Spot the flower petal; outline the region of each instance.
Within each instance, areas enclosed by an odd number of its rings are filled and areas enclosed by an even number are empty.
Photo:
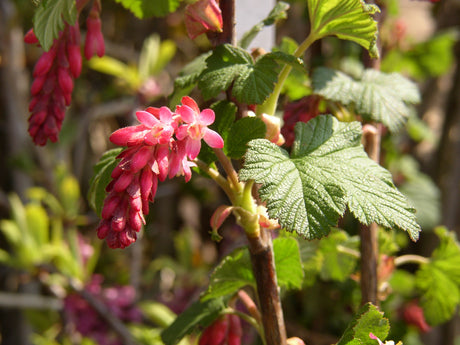
[[[160,121],[165,124],[167,124],[171,123],[172,119],[172,113],[170,109],[164,106],[162,108],[161,106],[159,113]]]
[[[200,113],[200,110],[197,104],[192,98],[188,96],[184,96],[181,100],[182,105],[185,105],[189,107],[195,112],[198,114]]]
[[[154,127],[155,125],[159,124],[160,121],[152,114],[150,112],[144,111],[137,111],[136,114],[137,119],[143,124],[147,127],[150,128]]]
[[[201,147],[201,140],[194,140],[190,138],[187,138],[186,145],[186,150],[187,156],[191,159],[195,159],[198,155],[200,151]]]
[[[199,122],[202,124],[207,126],[211,124],[215,121],[215,114],[213,110],[211,109],[205,109],[200,113],[199,118]]]
[[[197,114],[199,114],[190,107],[186,105],[182,105],[184,106],[178,106],[177,108],[177,112],[181,117],[183,121],[187,123],[191,123],[195,122]]]
[[[224,142],[221,136],[216,132],[206,127],[205,132],[203,137],[204,141],[211,147],[214,148],[223,148],[224,146]]]

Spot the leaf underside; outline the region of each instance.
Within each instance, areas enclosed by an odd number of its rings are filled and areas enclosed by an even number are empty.
[[[318,38],[322,38],[326,36],[336,36],[341,39],[352,41],[359,44],[369,51],[371,57],[378,58],[378,50],[376,46],[377,34],[377,22],[373,20],[372,15],[380,10],[374,5],[368,5],[359,0],[307,0],[311,26],[311,32]]]
[[[386,74],[372,69],[365,70],[360,80],[356,80],[339,71],[323,67],[316,69],[313,75],[313,81],[314,93],[319,94],[327,99],[339,102],[345,105],[353,105],[355,112],[369,120],[380,122],[390,129],[390,131],[395,132],[401,128],[405,123],[410,114],[410,105],[420,102],[420,97],[418,89],[414,83],[397,73]]]
[[[353,215],[363,224],[377,223],[385,228],[397,228],[407,231],[413,240],[417,240],[420,228],[415,219],[414,209],[409,206],[406,199],[396,188],[388,171],[368,158],[361,144],[361,124],[357,122],[342,123],[330,115],[316,117],[307,123],[298,123],[295,128],[296,138],[291,155],[281,148],[264,139],[257,139],[250,142],[245,158],[244,168],[240,170],[240,179],[244,181],[250,179],[261,184],[259,191],[261,199],[267,203],[268,212],[271,218],[279,219],[281,225],[290,231],[295,231],[306,239],[320,238],[328,234],[331,228],[345,211],[347,206]]]

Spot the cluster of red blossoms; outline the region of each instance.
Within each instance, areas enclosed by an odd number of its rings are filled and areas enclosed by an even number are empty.
[[[195,165],[192,160],[198,156],[201,146],[201,138],[212,148],[222,148],[224,144],[223,140],[218,133],[207,127],[215,121],[215,113],[210,109],[205,109],[201,111],[194,100],[187,96],[182,98],[182,105],[177,106],[174,113],[167,107],[156,108],[150,107],[143,111],[135,112],[140,125],[122,128],[116,131],[111,135],[110,140],[114,144],[127,147],[118,157],[120,161],[112,173],[112,182],[106,187],[107,194],[102,211],[102,220],[97,229],[97,234],[100,239],[105,238],[110,248],[125,248],[136,240],[137,234],[145,222],[144,217],[149,211],[149,202],[153,201],[157,190],[158,182],[179,175],[185,176],[186,183],[191,177],[190,167]]]
[[[29,120],[29,133],[36,145],[45,145],[48,139],[53,142],[57,141],[65,114],[66,108],[71,102],[71,96],[74,85],[74,79],[81,74],[82,60],[80,49],[80,31],[78,23],[72,26],[66,23],[64,29],[59,33],[59,37],[55,39],[50,49],[42,54],[34,68],[33,75],[34,80],[31,87],[32,99],[28,108],[31,113]],[[85,57],[89,59],[96,54],[100,56],[104,55],[104,43],[101,31],[101,22],[99,17],[100,9],[100,1],[94,1],[93,6],[87,20],[87,33],[85,43]],[[30,44],[40,44],[32,28],[25,36],[24,41]]]

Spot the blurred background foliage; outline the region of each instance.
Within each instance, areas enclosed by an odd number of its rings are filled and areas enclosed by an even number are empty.
[[[3,0],[0,5],[0,117],[2,134],[0,138],[0,268],[0,323],[2,344],[161,344],[159,332],[203,292],[210,272],[219,260],[245,243],[241,229],[228,220],[220,232],[224,239],[219,243],[211,242],[209,220],[214,209],[226,200],[216,187],[199,175],[187,184],[174,180],[161,184],[141,239],[127,250],[109,250],[95,235],[98,218],[86,200],[94,165],[105,151],[112,147],[107,138],[116,129],[133,123],[135,109],[170,104],[175,78],[187,63],[211,47],[204,36],[192,41],[187,37],[183,23],[183,9],[166,17],[140,21],[114,1],[103,1],[102,27],[106,43],[106,56],[84,63],[82,76],[76,80],[72,106],[68,111],[58,143],[40,149],[33,146],[26,130],[31,72],[41,50],[22,44],[22,37],[31,25],[34,8],[32,0]],[[449,241],[439,225],[460,232],[460,79],[458,31],[460,24],[460,4],[458,0],[443,0],[435,4],[423,1],[381,0],[386,16],[380,27],[382,50],[381,71],[398,72],[418,83],[423,101],[413,109],[406,129],[383,137],[381,163],[390,170],[397,185],[418,210],[418,220],[423,229],[420,241],[415,245],[403,234],[381,231],[381,251],[388,256],[412,254],[430,256],[440,240]],[[317,345],[336,343],[352,316],[360,300],[357,270],[357,224],[345,216],[339,228],[323,241],[301,242],[300,251],[305,274],[302,290],[282,291],[288,334]],[[383,280],[389,287],[382,306],[392,326],[391,339],[402,339],[405,345],[458,344],[458,321],[443,322],[429,330],[404,316],[408,305],[419,298],[416,277],[417,266],[410,263]],[[363,69],[361,48],[352,43],[329,38],[315,44],[305,57],[307,67],[325,66],[338,69],[352,76],[359,76]],[[304,1],[290,1],[289,20],[277,24],[275,49],[291,53],[304,38],[309,23]],[[294,69],[285,85],[281,106],[301,101],[312,94],[311,79]],[[245,343],[257,342],[254,332],[245,326]],[[332,105],[321,99],[319,109]],[[194,338],[190,337],[180,344],[193,344]],[[188,90],[195,98],[201,99],[196,90]]]

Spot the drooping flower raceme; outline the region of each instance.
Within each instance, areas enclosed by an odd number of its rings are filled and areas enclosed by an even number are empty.
[[[104,202],[102,213],[102,220],[97,229],[98,237],[106,240],[110,248],[125,248],[136,240],[137,235],[145,221],[144,217],[149,211],[149,202],[153,202],[159,181],[179,175],[184,176],[187,182],[191,176],[191,167],[195,164],[191,161],[197,157],[201,147],[201,138],[212,148],[222,148],[224,144],[223,140],[218,133],[207,127],[214,122],[215,114],[210,108],[200,111],[195,101],[189,97],[183,97],[182,105],[178,106],[174,113],[167,107],[155,108],[151,107],[136,113],[139,125],[127,127],[117,130],[111,135],[110,140],[115,144],[127,148],[117,157],[121,160],[111,174],[112,180],[106,189],[108,194]]]
[[[66,107],[70,105],[72,92],[74,84],[73,80],[80,75],[82,62],[80,51],[80,33],[78,25],[72,26],[66,24],[65,28],[60,34],[48,51],[43,53],[34,68],[33,74],[34,80],[31,87],[32,99],[29,106],[29,110],[31,113],[29,120],[29,132],[33,140],[36,145],[45,145],[48,139],[53,142],[57,141],[59,132],[61,128],[65,113]],[[25,36],[25,43],[37,44],[38,40],[33,31],[31,29]]]

